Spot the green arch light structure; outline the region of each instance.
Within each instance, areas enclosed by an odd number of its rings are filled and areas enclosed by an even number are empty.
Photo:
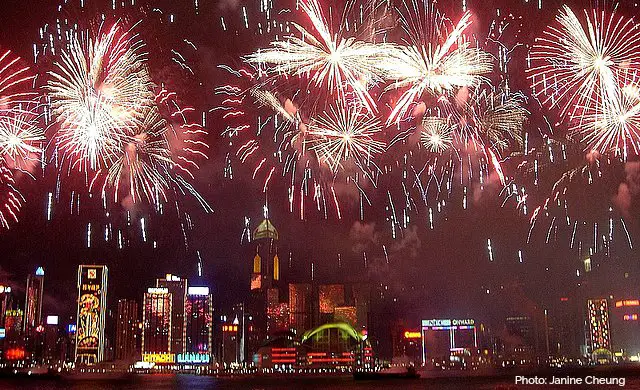
[[[301,343],[304,343],[316,334],[324,330],[329,329],[337,329],[341,330],[360,343],[365,338],[350,325],[342,322],[336,323],[328,323],[309,330],[304,333],[301,340]]]

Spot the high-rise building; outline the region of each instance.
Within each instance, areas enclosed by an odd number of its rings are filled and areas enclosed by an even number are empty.
[[[345,292],[344,285],[340,284],[334,284],[330,285],[320,285],[318,288],[318,293],[320,324],[325,323],[332,322],[335,308],[339,306],[344,306],[345,300]]]
[[[5,317],[7,310],[11,309],[13,302],[12,290],[10,286],[0,285],[0,328],[5,328]]]
[[[138,303],[134,300],[120,299],[118,302],[118,306],[116,330],[116,342],[115,357],[119,360],[128,360],[138,358],[138,352],[136,347],[138,334],[138,327],[140,322],[139,317]]]
[[[590,350],[591,355],[596,359],[606,355],[610,355],[611,346],[610,335],[610,331],[609,314],[607,300],[603,298],[604,299],[589,299],[587,303],[589,332]]]
[[[640,356],[640,339],[638,336],[640,333],[640,300],[634,297],[625,299],[617,300],[611,310],[611,324],[613,335],[612,345],[615,353],[624,358],[636,358]]]
[[[7,310],[5,313],[5,337],[6,341],[11,342],[17,342],[21,339],[23,326],[23,320],[24,314],[22,310],[19,309],[15,310]]]
[[[178,356],[177,359],[178,363],[208,363],[212,360],[213,348],[212,344],[213,328],[213,307],[212,298],[208,287],[189,287],[187,297],[185,308],[186,328],[186,353]]]
[[[164,279],[157,279],[156,283],[156,287],[161,288],[166,288],[171,295],[171,352],[176,355],[185,353],[185,305],[187,294],[188,285],[187,280],[168,273]]]
[[[107,296],[108,274],[108,267],[104,265],[80,265],[78,269],[78,297],[75,359],[77,363],[84,364],[95,364],[104,360],[105,335],[104,337]]]
[[[143,313],[143,336],[142,345],[143,361],[151,355],[166,354],[171,354],[172,320],[172,295],[167,288],[155,287],[157,288],[149,288],[147,293],[144,294]]]
[[[290,315],[289,324],[291,328],[295,329],[296,334],[301,335],[307,330],[311,329],[312,325],[312,288],[310,284],[289,284],[289,311]]]
[[[34,274],[29,274],[27,280],[25,310],[25,315],[23,325],[25,334],[30,335],[38,325],[41,325],[42,319],[42,302],[43,294],[44,272],[43,267],[38,267]]]
[[[334,322],[344,322],[354,327],[357,326],[357,310],[355,306],[337,306],[334,311]]]

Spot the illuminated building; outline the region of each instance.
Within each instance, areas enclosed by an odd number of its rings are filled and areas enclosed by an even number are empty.
[[[406,365],[410,364],[417,366],[422,364],[421,355],[422,357],[422,333],[420,329],[408,328],[398,322],[394,328],[392,333],[393,355],[393,364]]]
[[[261,345],[268,337],[269,333],[277,330],[281,322],[281,317],[286,310],[280,306],[279,298],[280,268],[277,243],[279,239],[279,234],[269,218],[266,205],[264,211],[264,218],[261,222],[253,231],[251,244],[252,268],[250,284],[251,298],[247,306],[247,312],[253,319],[253,326],[246,339],[247,356],[253,356]],[[249,359],[245,362],[249,363],[253,360]]]
[[[465,355],[471,355],[478,347],[475,323],[474,319],[432,319],[430,320],[422,320],[422,360],[424,364],[431,363],[438,361],[448,361],[453,358],[459,358]]]
[[[355,306],[336,306],[334,312],[334,322],[343,322],[347,323],[352,326],[357,326],[357,310]]]
[[[139,316],[138,303],[134,300],[120,299],[118,302],[118,307],[116,329],[116,341],[115,356],[117,360],[130,360],[138,358],[138,352],[136,347],[137,343],[138,331],[140,321]]]
[[[345,302],[345,290],[344,285],[338,284],[334,284],[330,285],[322,285],[318,286],[318,307],[319,313],[318,324],[328,323],[334,321],[334,316],[335,308],[339,306],[344,306]]]
[[[5,342],[10,345],[18,343],[22,341],[23,318],[24,314],[23,311],[18,309],[19,310],[7,310],[5,313]]]
[[[637,336],[640,335],[640,300],[636,298],[617,300],[611,310],[610,323],[611,321],[611,331],[614,336],[612,339],[612,348],[615,354],[620,358],[637,360],[640,358],[640,338]]]
[[[0,328],[5,328],[5,315],[7,310],[11,309],[13,302],[12,290],[10,286],[0,285]]]
[[[208,363],[212,360],[213,346],[212,348],[213,325],[213,309],[212,296],[209,291],[209,287],[189,287],[187,297],[185,308],[186,328],[186,353],[177,355],[177,363]]]
[[[240,334],[241,328],[238,323],[238,321],[234,321],[229,323],[223,323],[221,327],[222,340],[221,361],[227,367],[232,364],[237,364],[241,363],[240,357],[242,352],[240,349]]]
[[[589,331],[590,351],[593,357],[598,360],[602,357],[610,354],[611,343],[610,340],[610,327],[607,299],[591,299],[587,301]]]
[[[94,364],[103,361],[104,355],[105,339],[104,335],[107,295],[108,271],[107,267],[103,265],[80,265],[78,269],[78,296],[76,342],[75,361],[80,364]]]
[[[290,315],[289,322],[289,326],[295,330],[296,334],[301,334],[312,327],[312,288],[310,284],[289,284],[289,309]]]
[[[23,326],[25,334],[30,335],[35,328],[42,323],[42,300],[43,294],[44,272],[43,267],[38,267],[34,274],[29,274],[27,280],[26,291],[25,314]]]
[[[172,295],[167,288],[157,288],[149,288],[147,293],[144,294],[143,313],[142,353],[144,361],[155,362],[159,359],[163,360],[155,355],[162,354],[171,354],[172,312]]]
[[[187,280],[171,274],[167,274],[165,279],[157,279],[156,283],[156,287],[163,288],[167,288],[172,300],[171,311],[171,353],[176,354],[181,354],[185,352],[185,305],[187,294],[188,285]]]
[[[372,357],[372,352],[366,334],[362,334],[346,323],[328,323],[309,330],[303,334],[300,343],[306,351],[306,360],[304,364],[306,368],[343,368],[348,369],[355,365],[359,367],[366,367],[371,363]]]

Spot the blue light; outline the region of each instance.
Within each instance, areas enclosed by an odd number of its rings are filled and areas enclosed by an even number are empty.
[[[36,273],[35,271],[36,276],[44,276],[44,271],[43,266],[42,268],[41,266],[37,268]]]

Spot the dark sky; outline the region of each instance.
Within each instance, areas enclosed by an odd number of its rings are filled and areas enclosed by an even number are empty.
[[[576,285],[575,269],[581,267],[577,244],[571,249],[571,228],[560,224],[549,230],[554,214],[540,219],[532,233],[530,244],[526,243],[530,226],[528,218],[518,214],[512,202],[503,207],[499,186],[489,185],[481,192],[469,185],[469,207],[463,211],[461,188],[455,188],[444,212],[438,214],[434,230],[429,228],[427,209],[421,206],[395,240],[391,236],[386,188],[369,192],[373,205],[365,208],[365,221],[359,221],[357,200],[345,195],[341,202],[343,220],[312,211],[301,222],[296,211],[289,214],[286,183],[274,185],[267,195],[273,221],[281,234],[281,259],[288,264],[290,252],[293,266],[284,270],[286,279],[302,281],[310,278],[311,261],[315,264],[316,280],[330,282],[371,280],[388,285],[392,296],[398,296],[397,311],[405,310],[412,316],[486,316],[486,306],[500,307],[498,312],[522,311],[526,305],[549,305]],[[195,186],[215,210],[207,215],[192,198],[180,196],[180,217],[170,202],[163,216],[141,207],[135,210],[134,216],[147,218],[149,242],[141,241],[138,224],[128,228],[123,208],[115,204],[108,221],[102,216],[100,202],[82,190],[82,180],[64,179],[60,201],[54,208],[54,220],[47,222],[45,213],[47,194],[55,189],[56,177],[51,166],[34,181],[23,177],[20,185],[28,201],[13,229],[0,233],[1,266],[4,277],[20,288],[28,272],[43,264],[46,271],[47,313],[72,314],[76,268],[79,263],[107,263],[110,268],[110,303],[122,297],[139,299],[155,278],[170,272],[195,279],[197,250],[204,261],[204,282],[213,287],[218,303],[228,303],[241,298],[247,291],[252,248],[239,245],[245,216],[252,218],[253,227],[260,219],[265,198],[261,183],[250,180],[253,167],[234,164],[234,181],[223,178],[223,158],[230,149],[220,135],[226,125],[216,113],[207,114],[210,154],[196,175]],[[267,43],[268,38],[243,29],[241,10],[246,4],[251,21],[258,13],[258,1],[227,0],[218,2],[202,0],[196,16],[193,1],[182,0],[164,1],[139,0],[139,8],[119,10],[116,15],[149,15],[164,22],[143,21],[142,34],[148,41],[151,63],[165,64],[171,47],[185,49],[185,37],[199,48],[186,59],[196,74],[190,76],[169,62],[153,71],[181,93],[181,100],[205,112],[219,104],[213,89],[234,79],[216,65],[240,66],[240,57]],[[109,12],[108,2],[86,0],[88,7],[82,11],[73,0],[58,14],[56,1],[28,1],[4,0],[0,14],[0,47],[13,50],[32,63],[32,43],[39,43],[38,28],[59,18],[78,19],[81,25],[95,19],[100,9]],[[609,206],[613,206],[620,184],[630,180],[622,165],[613,163],[596,186],[586,186],[582,180],[572,185],[570,216],[584,223],[575,242],[591,240],[593,223],[599,223],[602,235],[608,228]],[[475,12],[474,31],[484,36],[498,7],[502,15],[511,13],[525,17],[518,39],[529,45],[556,13],[558,2],[543,0],[543,10],[537,10],[535,1],[468,1],[469,8]],[[630,250],[623,231],[617,223],[607,261],[612,264],[611,281],[628,271],[637,276],[636,250]],[[86,225],[90,222],[96,227],[111,221],[130,235],[130,245],[121,250],[99,239],[92,249],[86,249]],[[575,160],[555,164],[544,173],[539,191],[532,191],[530,209],[543,202],[552,184],[565,169],[584,163],[581,152]],[[526,89],[524,50],[511,64],[513,88]],[[613,210],[616,218],[624,217],[633,239],[638,222],[633,191],[630,208]],[[541,114],[555,114],[534,109],[526,129],[545,128]],[[74,189],[82,198],[80,215],[69,215],[69,205]],[[461,1],[442,1],[442,9],[455,16],[461,12]],[[403,203],[399,178],[389,178],[395,203]],[[530,186],[531,178],[507,164],[509,175]],[[191,220],[194,228],[186,231],[188,246],[185,246],[180,221]],[[44,79],[49,65],[46,59],[35,67]],[[492,240],[494,262],[488,260],[487,239]],[[230,30],[222,32],[220,18],[227,22]],[[166,24],[170,14],[175,14],[175,25]],[[164,10],[161,16],[148,10],[155,8]],[[570,2],[583,8],[591,2]],[[519,263],[518,250],[522,250],[524,263]],[[387,248],[388,263],[382,247]],[[368,267],[363,266],[366,252]]]

